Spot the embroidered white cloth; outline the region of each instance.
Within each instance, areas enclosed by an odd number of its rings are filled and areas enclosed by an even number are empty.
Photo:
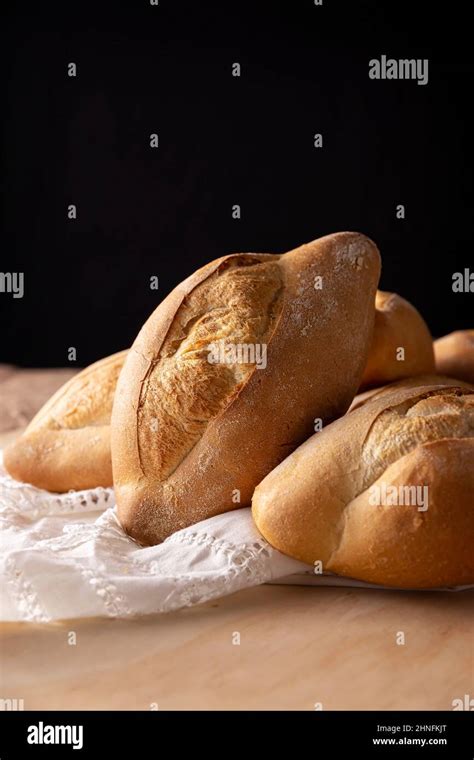
[[[154,547],[141,547],[124,533],[116,517],[113,490],[103,488],[57,495],[15,481],[7,475],[0,462],[0,616],[2,620],[47,621],[74,617],[103,616],[123,617],[169,611],[231,593],[243,588],[279,578],[308,567],[275,551],[261,538],[253,524],[249,509],[241,509],[209,519],[174,534],[162,544]]]
[[[51,620],[94,616],[122,617],[171,611],[232,593],[243,588],[269,582],[367,586],[362,583],[332,576],[315,576],[310,566],[287,557],[272,548],[257,532],[248,509],[241,509],[206,520],[174,534],[159,546],[142,548],[124,533],[116,518],[113,489],[99,489],[57,495],[14,481],[2,467],[0,451],[0,619],[6,621],[25,621],[46,622]]]

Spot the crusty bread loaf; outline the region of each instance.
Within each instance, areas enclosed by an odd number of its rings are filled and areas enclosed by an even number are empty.
[[[375,303],[376,309],[373,337],[368,359],[361,383],[360,391],[372,387],[377,387],[396,380],[422,374],[434,373],[435,369],[432,338],[426,323],[413,305],[397,294],[377,290]]]
[[[442,374],[451,376],[470,383],[474,383],[474,330],[461,330],[449,334],[439,339],[434,342],[434,349],[436,365],[436,371]]]
[[[379,387],[370,389],[355,396],[349,408],[349,412],[358,408],[372,398],[378,397],[395,389],[420,387],[429,385],[452,386],[464,387],[470,389],[474,389],[474,385],[448,376],[433,374],[427,375],[417,375],[413,377],[407,378]]]
[[[112,474],[110,444],[110,422],[113,398],[118,377],[128,351],[122,351],[90,365],[72,378],[56,392],[35,416],[22,435],[4,450],[4,463],[7,470],[15,479],[27,482],[49,491],[60,492],[112,485]]]
[[[474,583],[474,391],[467,388],[433,386],[393,388],[372,399],[310,438],[265,478],[255,491],[252,504],[254,520],[262,535],[275,547],[286,554],[310,564],[320,561],[324,570],[370,582],[405,588],[442,587]]]
[[[334,419],[346,410],[360,382],[373,327],[375,293],[381,264],[376,246],[362,234],[338,233],[304,245],[284,255],[238,254],[223,257],[205,266],[182,283],[159,305],[139,334],[127,358],[118,383],[112,418],[112,461],[119,518],[128,533],[143,544],[155,544],[181,528],[230,509],[248,505],[257,482],[314,430],[314,418]],[[231,363],[209,363],[210,347],[217,345],[231,349],[235,345],[267,346],[266,367],[259,370],[253,361],[242,362],[236,354]]]

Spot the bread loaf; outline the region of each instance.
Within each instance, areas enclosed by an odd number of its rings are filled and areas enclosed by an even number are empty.
[[[420,387],[428,385],[443,386],[457,386],[470,389],[474,389],[474,385],[448,376],[433,374],[427,375],[417,375],[413,377],[404,379],[379,387],[370,389],[355,396],[349,408],[349,412],[359,407],[371,398],[379,397],[385,393],[389,393],[396,389],[411,387],[411,388]]]
[[[158,543],[175,531],[221,512],[248,505],[256,484],[281,460],[313,431],[316,417],[328,421],[345,412],[360,382],[373,329],[375,292],[379,276],[380,263],[377,248],[368,238],[354,232],[327,236],[282,255],[258,254],[233,254],[214,261],[186,279],[157,308],[138,335],[127,358],[118,383],[112,418],[112,461],[119,518],[128,533],[143,544]],[[265,364],[238,353],[239,346],[266,348]]]
[[[4,464],[10,475],[16,479],[53,492],[60,492],[112,485],[112,473],[110,443],[110,421],[115,388],[127,351],[122,351],[90,365],[72,378],[56,392],[35,416],[22,435],[4,450]]]
[[[313,436],[269,474],[255,490],[251,508],[257,527],[270,544],[286,554],[310,564],[321,562],[323,570],[369,582],[404,588],[444,587],[474,583],[474,391],[467,388],[433,386],[394,388],[373,398]]]
[[[413,305],[395,293],[377,291],[375,304],[376,308],[373,338],[366,367],[363,374],[360,391],[373,387],[377,387],[396,380],[421,374],[435,373],[435,369],[432,338],[425,322]]]
[[[436,371],[442,374],[451,376],[470,383],[474,383],[474,330],[463,330],[451,333],[439,339],[434,342],[434,349],[436,364]]]

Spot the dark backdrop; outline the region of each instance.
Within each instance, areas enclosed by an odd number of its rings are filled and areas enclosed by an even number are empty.
[[[146,317],[171,288],[198,266],[225,253],[239,251],[280,252],[327,233],[348,229],[363,231],[377,242],[383,255],[382,288],[399,292],[420,308],[435,336],[471,325],[472,294],[452,294],[452,273],[473,264],[471,145],[473,137],[471,31],[461,3],[367,2],[324,0],[321,8],[311,0],[217,2],[161,0],[156,8],[147,1],[79,3],[16,3],[7,11],[3,26],[2,63],[4,124],[2,146],[4,196],[0,270],[25,272],[25,294],[22,300],[0,292],[0,361],[39,366],[67,365],[67,348],[76,346],[78,366],[129,345]],[[412,81],[371,81],[367,75],[370,57],[429,58],[429,84],[421,87]],[[312,147],[315,132],[323,133],[323,150]],[[67,220],[67,205],[77,205],[78,219]],[[77,63],[78,77],[67,77],[67,62]],[[159,149],[149,147],[149,133],[159,133]],[[406,220],[396,220],[396,204],[406,206]],[[231,205],[240,204],[243,218],[232,220]],[[159,276],[159,292],[149,290],[149,277]],[[241,78],[231,77],[232,62],[241,63]]]

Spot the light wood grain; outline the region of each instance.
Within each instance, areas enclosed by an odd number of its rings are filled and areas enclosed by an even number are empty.
[[[151,703],[158,703],[160,709],[287,709],[312,710],[318,701],[327,709],[451,709],[452,700],[473,692],[472,611],[473,593],[410,593],[367,590],[265,586],[247,590],[221,600],[171,614],[126,621],[102,620],[71,621],[49,625],[5,624],[0,628],[3,665],[2,696],[24,699],[25,709],[150,709]],[[76,631],[77,646],[68,645],[69,631]],[[403,630],[407,644],[397,645],[396,634]],[[232,644],[233,633],[240,632],[241,646]]]
[[[26,425],[54,392],[75,374],[78,370],[74,368],[45,369],[22,369],[8,365],[0,365],[0,432],[7,432]]]

